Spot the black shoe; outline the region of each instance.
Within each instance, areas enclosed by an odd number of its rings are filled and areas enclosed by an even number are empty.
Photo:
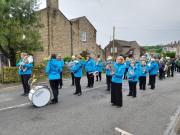
[[[78,96],[81,96],[82,94],[83,93],[78,93]]]
[[[110,89],[106,89],[106,91],[110,91]]]
[[[86,88],[90,88],[90,86],[86,86]]]
[[[25,96],[25,93],[22,93],[21,96]]]
[[[76,92],[74,93],[73,94],[73,95],[77,95],[79,93]]]
[[[123,106],[116,106],[117,108],[121,108]]]
[[[93,88],[93,86],[88,87],[91,88]]]
[[[27,93],[23,95],[25,96],[26,97],[30,94]]]
[[[58,100],[56,99],[52,99],[50,104],[54,104],[58,103]]]
[[[133,96],[129,94],[128,94],[127,96]]]
[[[110,104],[113,106],[115,106],[115,104],[113,103]]]

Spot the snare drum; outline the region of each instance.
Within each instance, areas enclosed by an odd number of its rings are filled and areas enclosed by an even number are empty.
[[[46,86],[37,86],[33,88],[30,90],[29,96],[29,100],[33,103],[32,104],[37,107],[42,107],[48,104],[51,98],[51,94],[49,88]]]

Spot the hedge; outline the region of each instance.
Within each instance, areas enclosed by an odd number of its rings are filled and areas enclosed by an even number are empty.
[[[3,70],[1,74],[0,75],[0,82],[5,83],[19,83],[21,80],[20,76],[18,74],[18,68],[16,67],[5,67],[1,70]],[[33,70],[33,75],[35,75],[37,80],[39,81],[43,81],[47,79],[47,75],[45,73],[45,66],[43,65],[37,65],[39,66],[35,66]],[[65,66],[63,70],[63,78],[70,78],[71,75],[69,71],[67,66]]]

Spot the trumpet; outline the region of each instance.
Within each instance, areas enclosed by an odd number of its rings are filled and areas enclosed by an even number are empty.
[[[28,64],[33,62],[33,57],[31,55],[29,56],[24,57],[20,64],[19,69],[23,71],[24,72],[28,69],[23,65]]]

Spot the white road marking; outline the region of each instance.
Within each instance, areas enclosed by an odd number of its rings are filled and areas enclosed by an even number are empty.
[[[174,134],[177,125],[180,120],[180,107],[179,107],[176,112],[174,116],[171,117],[171,121],[168,126],[164,133],[164,135],[174,135],[175,133]]]
[[[19,108],[29,105],[31,103],[24,103],[26,104],[21,104],[17,105],[4,108],[0,108],[0,111],[2,111],[6,110]],[[86,89],[83,91],[81,92],[86,92],[96,89],[101,88],[106,86],[108,85],[101,85],[103,86],[93,87],[95,88]],[[13,86],[16,87],[18,86]]]
[[[5,111],[6,110],[19,108],[29,105],[31,103],[24,103],[26,104],[21,104],[17,105],[4,108],[1,108],[0,111]]]
[[[119,132],[120,133],[122,134],[120,135],[134,135],[121,129],[117,127],[115,127],[115,131]]]

